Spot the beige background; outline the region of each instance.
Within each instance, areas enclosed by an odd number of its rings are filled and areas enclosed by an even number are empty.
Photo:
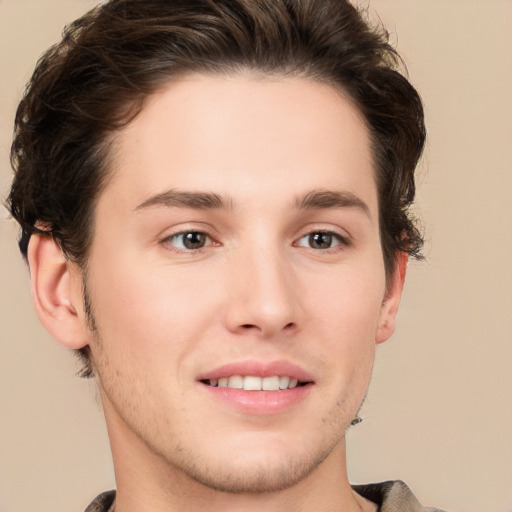
[[[406,480],[424,503],[460,512],[512,512],[512,99],[512,2],[503,0],[374,0],[371,5],[393,33],[407,62],[412,81],[420,88],[426,105],[430,139],[421,170],[419,203],[429,240],[426,263],[411,265],[397,332],[393,339],[379,348],[372,386],[363,412],[364,422],[349,433],[349,468],[352,482],[364,482],[398,478]],[[0,219],[0,511],[5,512],[81,511],[97,492],[114,486],[109,448],[94,385],[74,377],[77,367],[71,355],[57,345],[40,326],[31,306],[26,270],[14,242],[16,228],[3,212]],[[4,199],[11,178],[8,159],[11,125],[16,103],[38,55],[59,36],[61,27],[93,4],[93,0],[0,0],[0,194]]]

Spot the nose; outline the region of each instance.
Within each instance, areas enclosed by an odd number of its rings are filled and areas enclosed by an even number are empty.
[[[299,306],[300,286],[290,263],[276,251],[268,250],[263,253],[255,254],[247,254],[230,265],[228,281],[229,299],[225,313],[225,323],[228,330],[238,334],[254,334],[267,339],[296,331],[299,327]]]

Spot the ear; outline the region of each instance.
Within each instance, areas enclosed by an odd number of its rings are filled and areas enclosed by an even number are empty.
[[[382,304],[376,335],[376,343],[381,343],[387,340],[393,333],[395,328],[396,318],[403,288],[405,279],[408,258],[408,254],[404,252],[398,252],[396,255],[393,273],[387,287],[387,291]]]
[[[80,349],[88,344],[88,335],[87,324],[82,305],[81,281],[78,270],[68,262],[59,246],[50,235],[33,234],[30,239],[28,247],[28,261],[29,265],[32,296],[36,312],[41,322],[60,344],[72,349]]]

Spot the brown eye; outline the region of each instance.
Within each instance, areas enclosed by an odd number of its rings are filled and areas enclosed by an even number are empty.
[[[168,242],[175,247],[179,249],[186,250],[196,250],[200,249],[204,247],[209,243],[210,239],[207,234],[200,232],[192,231],[190,232],[185,232],[179,233],[168,238]]]
[[[309,235],[309,239],[308,241],[311,248],[318,249],[328,249],[332,247],[333,238],[332,234],[328,233],[313,233]]]

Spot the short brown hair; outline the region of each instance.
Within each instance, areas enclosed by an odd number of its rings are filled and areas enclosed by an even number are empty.
[[[283,76],[302,76],[341,88],[347,93],[363,115],[371,136],[378,189],[381,241],[387,275],[392,273],[397,250],[419,257],[423,241],[409,210],[415,195],[414,170],[424,147],[425,131],[422,103],[417,92],[399,71],[401,60],[390,44],[385,29],[371,25],[364,14],[346,0],[112,0],[93,9],[65,29],[62,41],[48,50],[39,61],[17,111],[11,157],[15,175],[8,201],[12,214],[21,225],[20,249],[25,256],[30,235],[38,230],[37,225],[44,225],[70,259],[82,266],[86,264],[93,228],[94,205],[108,174],[109,147],[114,133],[132,120],[143,107],[146,99],[170,80],[189,73],[231,73],[246,69]]]

